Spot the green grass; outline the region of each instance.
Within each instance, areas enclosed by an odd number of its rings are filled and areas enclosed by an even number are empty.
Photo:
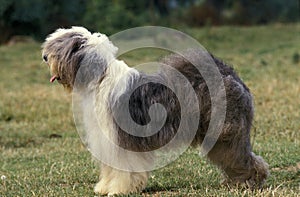
[[[270,165],[271,175],[262,191],[251,191],[241,188],[228,188],[220,185],[221,177],[216,168],[208,163],[205,159],[199,157],[196,150],[189,150],[176,161],[162,169],[157,170],[152,173],[147,187],[142,195],[147,196],[292,196],[298,196],[300,192],[300,66],[299,58],[300,50],[300,24],[296,25],[280,25],[249,27],[218,27],[199,29],[185,29],[184,31],[194,37],[210,51],[233,66],[251,90],[255,98],[256,114],[251,138],[255,152],[263,156]],[[0,181],[0,196],[93,196],[93,186],[97,182],[99,170],[88,152],[83,146],[78,136],[72,119],[71,98],[64,92],[63,88],[56,84],[49,84],[49,73],[46,65],[41,62],[40,43],[24,43],[11,46],[0,46],[0,53],[0,157],[0,176],[5,175],[6,179]],[[141,50],[123,56],[132,65],[157,59],[161,57],[161,51]]]

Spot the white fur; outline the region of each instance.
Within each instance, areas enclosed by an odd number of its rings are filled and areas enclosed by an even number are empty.
[[[99,118],[95,121],[99,124],[96,128],[90,128],[88,142],[92,153],[101,154],[100,158],[107,159],[106,163],[115,163],[109,159],[121,159],[115,146],[117,143],[116,129],[111,113],[109,113],[108,107],[112,101],[110,95],[114,95],[113,99],[117,100],[122,93],[126,91],[127,83],[133,75],[138,75],[137,71],[128,67],[123,61],[116,60],[109,65],[107,69],[106,76],[99,86],[95,89],[96,93],[94,106],[96,115]],[[112,168],[102,163],[101,168],[100,180],[96,185],[94,190],[96,193],[113,195],[114,194],[126,194],[140,191],[147,186],[148,172],[140,172],[142,173],[124,171]],[[91,125],[95,124],[94,119],[88,119],[86,125]],[[113,88],[117,87],[118,94],[111,94]]]
[[[90,108],[86,108],[86,116],[84,125],[87,125],[87,128],[89,136],[87,136],[87,140],[90,150],[96,157],[101,158],[104,156],[99,157],[100,155],[97,154],[104,154],[103,152],[99,153],[102,150],[111,148],[111,151],[107,153],[111,155],[113,150],[114,150],[113,145],[117,145],[117,136],[115,136],[116,130],[112,115],[109,111],[109,106],[112,101],[111,95],[114,95],[113,99],[118,99],[121,94],[125,91],[130,77],[139,73],[136,70],[128,67],[123,61],[116,60],[109,65],[106,72],[106,76],[103,80],[98,87],[94,87],[94,91],[92,96],[95,100],[91,100],[90,96],[86,97],[87,101],[83,101],[86,105],[90,105]],[[113,88],[117,86],[117,90],[118,94],[111,94]],[[107,139],[114,144],[108,145]],[[104,158],[113,158],[108,155]]]
[[[148,172],[139,172],[141,173],[133,172],[128,172],[115,169],[103,164],[101,167],[100,181],[97,183],[94,189],[95,192],[101,194],[106,194],[110,195],[119,194],[127,194],[137,192],[139,192],[146,187],[147,182],[148,178]]]
[[[96,158],[103,158],[105,163],[110,163],[110,159],[114,158],[119,159],[118,152],[114,147],[117,143],[116,129],[112,115],[109,111],[109,105],[116,100],[126,91],[127,85],[131,78],[139,74],[137,70],[130,68],[122,61],[116,60],[115,56],[117,49],[105,36],[101,43],[96,39],[99,39],[98,34],[93,34],[89,39],[86,45],[87,46],[87,53],[96,53],[104,57],[108,63],[105,77],[98,86],[93,86],[93,90],[89,96],[85,95],[82,102],[84,114],[84,125],[87,132],[86,141],[90,150]],[[126,194],[140,191],[147,186],[148,172],[131,172],[119,170],[102,163],[101,168],[100,180],[95,187],[95,192],[102,194]],[[115,90],[113,94],[111,94],[113,89]]]
[[[81,34],[82,35],[87,38],[91,37],[92,34],[86,29],[82,27],[77,27],[75,26],[70,29],[67,29],[61,28],[57,30],[53,33],[48,36],[46,40],[46,42],[48,42],[58,38],[67,33],[72,33],[77,32]]]

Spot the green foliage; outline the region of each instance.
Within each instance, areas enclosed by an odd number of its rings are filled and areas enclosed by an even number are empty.
[[[257,24],[267,23],[272,22],[278,21],[283,22],[294,22],[298,20],[299,14],[299,2],[292,0],[284,0],[286,1],[278,0],[269,0],[259,1],[244,0],[240,1],[235,1],[234,5],[240,4],[240,10],[236,7],[232,7],[236,13],[236,18],[242,17],[244,23]]]
[[[295,0],[267,0],[263,1],[241,0],[227,0],[223,1],[215,0],[167,0],[163,1],[155,0],[141,0],[137,1],[127,0],[115,0],[111,1],[99,0],[30,0],[0,0],[0,44],[8,40],[14,35],[28,35],[33,36],[38,39],[42,39],[49,33],[59,27],[68,27],[74,25],[86,26],[90,29],[103,32],[109,34],[132,27],[144,25],[157,25],[177,27],[189,25],[196,26],[230,24],[261,24],[273,22],[296,22],[299,18],[299,2]]]
[[[13,2],[14,1],[8,0],[0,0],[0,15],[2,18],[3,14]]]
[[[34,21],[38,21],[44,18],[46,13],[43,11],[46,10],[46,6],[45,1],[39,0],[32,0],[31,1],[23,0],[13,1],[13,5],[18,5],[13,7],[15,8],[11,14],[10,20],[12,21],[29,22]]]
[[[68,26],[72,24],[80,24],[79,20],[83,14],[85,6],[84,0],[75,0],[71,1],[65,0],[57,1],[59,0],[51,0],[47,1],[41,0],[1,0],[0,5],[0,43],[5,41],[14,35],[27,35],[32,36],[38,39],[43,38],[50,32],[54,29],[63,26]]]
[[[187,20],[188,23],[192,25],[219,24],[238,24],[247,25],[260,24],[264,24],[272,22],[295,22],[299,20],[299,1],[291,0],[281,1],[283,0],[266,0],[262,1],[244,0],[227,0],[223,1],[215,0],[203,0],[201,1],[196,1],[196,3],[192,5],[188,14],[189,18]]]
[[[104,1],[92,0],[87,2],[87,11],[83,19],[84,24],[91,29],[95,30],[110,34],[125,29],[145,24],[146,22],[143,17],[135,14],[132,10],[128,10],[129,5],[125,6],[125,1]],[[137,6],[138,8],[138,3]]]

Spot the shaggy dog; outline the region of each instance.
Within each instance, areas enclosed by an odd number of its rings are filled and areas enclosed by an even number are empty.
[[[119,166],[112,166],[105,162],[101,163],[100,181],[95,187],[95,192],[102,194],[125,194],[137,192],[141,192],[146,186],[149,174],[146,166],[153,161],[152,157],[141,154],[134,158],[113,150],[113,146],[109,145],[102,140],[103,136],[122,149],[139,153],[143,153],[159,149],[167,144],[177,133],[183,113],[181,104],[172,90],[163,84],[176,84],[176,75],[167,69],[161,69],[158,73],[151,75],[143,73],[129,67],[122,61],[116,59],[117,49],[108,39],[105,35],[98,33],[93,34],[81,27],[74,27],[70,29],[59,29],[48,36],[42,47],[42,54],[44,61],[48,64],[52,76],[50,82],[57,81],[70,91],[84,90],[84,96],[93,94],[95,99],[92,106],[83,106],[85,128],[87,133],[86,140],[90,149],[94,152],[111,159],[116,159]],[[261,187],[268,175],[268,165],[263,159],[252,152],[250,141],[250,132],[254,111],[251,94],[248,89],[231,67],[209,54],[220,73],[226,92],[226,101],[226,116],[223,126],[215,144],[207,155],[208,159],[221,170],[228,184],[245,183],[251,188]],[[195,147],[200,146],[204,139],[208,129],[212,113],[212,97],[218,97],[218,95],[210,95],[209,88],[199,70],[181,55],[173,54],[165,58],[162,62],[180,72],[188,81],[196,93],[198,106],[193,106],[195,102],[190,102],[188,92],[185,105],[191,110],[185,113],[194,114],[193,108],[199,108],[200,117],[195,134],[190,134],[188,129],[181,137],[184,142],[186,136],[193,137],[191,145]],[[134,122],[140,125],[147,125],[154,116],[150,113],[152,105],[158,103],[164,107],[166,115],[163,126],[155,133],[148,134],[141,131],[142,135],[138,133],[126,132],[124,128],[120,127],[117,121],[118,112],[114,114],[114,109],[120,107],[121,101],[129,96],[129,113]],[[203,55],[200,51],[192,50],[185,52],[189,58],[198,57],[198,64],[202,64],[201,60]],[[98,120],[88,111],[88,107],[95,108],[96,116],[101,117],[100,126],[93,126]],[[187,84],[178,84],[182,87],[187,87]],[[138,166],[138,170],[135,170],[134,166]],[[105,133],[102,137],[99,133]],[[160,118],[158,114],[157,122]]]

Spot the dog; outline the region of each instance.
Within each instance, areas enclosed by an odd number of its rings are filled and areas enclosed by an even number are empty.
[[[73,27],[69,29],[59,29],[48,36],[42,46],[42,57],[49,67],[52,76],[50,82],[59,81],[69,92],[74,91],[83,92],[83,101],[86,101],[86,95],[93,95],[93,105],[81,106],[85,116],[84,123],[87,135],[85,139],[90,150],[98,156],[112,160],[117,160],[117,166],[111,165],[107,162],[100,162],[100,179],[94,188],[95,192],[104,195],[139,193],[146,187],[150,170],[146,167],[153,164],[153,154],[146,155],[142,153],[154,151],[168,144],[177,134],[183,115],[182,105],[172,89],[163,84],[168,84],[183,91],[188,88],[179,87],[192,87],[198,101],[191,102],[192,93],[187,92],[184,105],[188,109],[185,113],[197,117],[197,107],[200,113],[195,134],[190,134],[188,129],[178,138],[184,142],[187,136],[192,137],[191,146],[198,147],[202,144],[208,131],[212,113],[212,99],[219,95],[211,95],[207,84],[199,70],[189,61],[180,54],[171,54],[163,59],[161,63],[172,69],[163,68],[155,74],[146,74],[128,66],[125,62],[117,59],[118,48],[113,45],[106,35],[98,33],[92,33],[82,27]],[[255,155],[252,151],[250,140],[250,134],[254,113],[253,99],[248,87],[242,81],[231,67],[209,53],[208,55],[217,67],[224,85],[226,94],[226,104],[226,116],[220,133],[213,147],[207,154],[207,158],[220,169],[224,176],[226,184],[245,184],[251,188],[262,187],[269,174],[268,165],[260,156]],[[128,112],[135,123],[139,125],[146,125],[153,120],[158,122],[163,119],[163,124],[156,133],[145,133],[141,131],[129,132],[118,124],[127,118],[114,111],[118,108],[122,108],[122,103],[128,105]],[[199,65],[203,64],[203,53],[196,50],[188,50],[185,57],[196,58]],[[158,103],[164,107],[165,118],[160,114],[155,118],[155,113],[151,115],[151,106]],[[182,82],[178,88],[177,77],[172,70],[173,68],[186,78],[188,83]],[[127,151],[138,153],[134,157],[128,156]],[[125,151],[116,150],[115,146]],[[99,121],[95,116],[101,117]],[[122,102],[126,98],[128,102]],[[88,113],[92,111],[96,114]],[[134,170],[137,165],[138,170]]]

